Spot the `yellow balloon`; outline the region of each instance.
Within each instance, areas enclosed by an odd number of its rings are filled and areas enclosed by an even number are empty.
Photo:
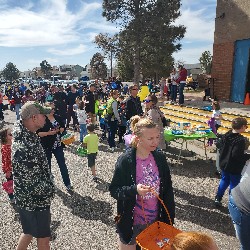
[[[141,103],[150,93],[148,87],[149,86],[141,86],[141,88],[138,94],[138,98],[139,96]]]

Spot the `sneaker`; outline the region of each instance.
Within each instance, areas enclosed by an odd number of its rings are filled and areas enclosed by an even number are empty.
[[[221,197],[220,199],[217,195],[215,198],[215,201],[214,202],[216,207],[222,207]]]
[[[14,205],[15,203],[16,205],[16,201],[15,198],[11,198],[13,199],[10,199],[10,204]]]
[[[66,188],[68,192],[72,192],[74,189],[72,185],[68,185]]]
[[[98,177],[97,176],[93,176],[92,180],[95,182],[99,181],[98,180]]]
[[[215,175],[221,178],[221,172],[217,171],[216,170]]]

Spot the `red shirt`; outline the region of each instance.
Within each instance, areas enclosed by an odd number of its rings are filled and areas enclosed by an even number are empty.
[[[187,74],[187,70],[184,68],[180,71],[178,79],[177,78],[176,82],[179,83],[182,81],[182,82],[186,82]]]
[[[2,157],[2,169],[4,173],[10,172],[12,171],[11,158],[11,145],[5,144],[3,144],[1,149]]]

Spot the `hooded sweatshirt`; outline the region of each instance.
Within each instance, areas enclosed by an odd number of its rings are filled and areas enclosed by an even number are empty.
[[[223,140],[223,145],[220,152],[220,156],[219,160],[220,164],[220,168],[224,171],[228,173],[236,175],[240,175],[245,164],[248,159],[250,159],[250,155],[244,153],[245,149],[245,140],[244,138],[241,134],[237,133],[233,133],[231,130],[225,134]]]

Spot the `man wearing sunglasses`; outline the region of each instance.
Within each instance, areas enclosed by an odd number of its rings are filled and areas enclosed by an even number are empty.
[[[140,100],[141,99],[137,96],[139,89],[137,84],[134,84],[130,86],[129,89],[130,96],[127,98],[126,103],[126,119],[129,120],[132,116],[137,115],[141,116],[142,114],[143,116],[143,112]]]

